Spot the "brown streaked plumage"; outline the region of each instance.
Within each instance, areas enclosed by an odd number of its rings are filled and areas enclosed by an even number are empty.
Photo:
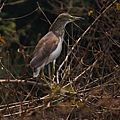
[[[46,65],[53,61],[54,60],[60,55],[62,48],[62,44],[64,37],[64,29],[67,23],[80,19],[82,17],[78,17],[72,16],[67,13],[63,13],[59,15],[55,20],[51,26],[48,33],[46,35],[42,37],[36,46],[33,54],[33,58],[30,62],[30,65],[33,70],[33,77],[37,77],[38,76],[41,69],[42,68]]]

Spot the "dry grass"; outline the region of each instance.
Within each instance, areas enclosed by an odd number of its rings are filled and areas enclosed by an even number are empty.
[[[68,35],[68,39],[67,43],[64,43],[63,50],[60,58],[58,58],[56,65],[56,70],[53,76],[51,68],[52,65],[45,68],[45,76],[41,76],[36,79],[30,78],[31,74],[32,74],[31,70],[28,66],[28,60],[31,56],[30,49],[32,48],[30,47],[21,46],[22,50],[19,51],[18,54],[22,54],[25,62],[22,68],[15,59],[16,66],[12,67],[11,63],[5,61],[6,58],[11,59],[9,53],[9,49],[7,53],[3,52],[1,55],[1,67],[2,73],[0,82],[0,114],[1,120],[15,119],[30,120],[34,119],[37,120],[101,120],[119,120],[120,118],[120,54],[120,3],[116,2],[116,0],[110,3],[110,2],[106,0],[96,1],[99,7],[99,12],[94,7],[90,12],[88,9],[88,14],[93,21],[90,26],[86,26],[86,30],[83,31],[80,27],[76,27],[73,23],[71,31],[72,35],[67,33]],[[13,73],[17,72],[19,68],[20,70],[18,77],[15,77]],[[74,32],[73,30],[74,28],[78,29]],[[77,40],[73,39],[78,36]],[[5,66],[9,64],[9,68]],[[16,33],[13,34],[16,35]]]

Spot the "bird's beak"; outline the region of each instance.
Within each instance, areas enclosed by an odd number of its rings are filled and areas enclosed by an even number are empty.
[[[85,20],[85,18],[81,17],[72,16],[71,18],[73,21],[83,19],[81,20]]]

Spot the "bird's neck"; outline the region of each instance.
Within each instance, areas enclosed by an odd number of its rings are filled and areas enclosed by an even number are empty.
[[[64,29],[67,23],[68,22],[62,22],[62,21],[58,19],[59,20],[55,20],[51,26],[49,30],[49,31],[53,31],[57,36],[59,36],[63,37],[64,35]]]

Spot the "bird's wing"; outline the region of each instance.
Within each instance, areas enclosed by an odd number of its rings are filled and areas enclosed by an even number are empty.
[[[49,32],[42,38],[41,39],[38,43],[35,49],[33,54],[34,54],[33,58],[30,63],[30,66],[33,68],[39,67],[46,61],[47,61],[49,56],[57,47],[59,40],[55,34],[51,31]]]

